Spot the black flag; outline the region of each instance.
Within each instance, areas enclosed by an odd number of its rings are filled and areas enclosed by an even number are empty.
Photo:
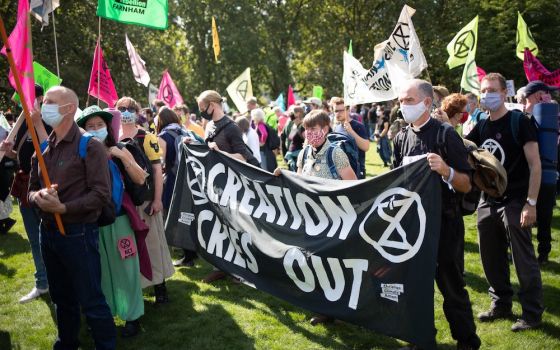
[[[424,159],[371,179],[360,181],[341,181],[299,176],[293,173],[286,173],[278,177],[203,146],[184,146],[170,211],[166,224],[166,233],[170,245],[196,250],[205,259],[223,271],[239,276],[248,284],[309,310],[360,325],[385,334],[427,347],[435,344],[435,333],[433,304],[434,282],[441,212],[440,178],[430,170]]]

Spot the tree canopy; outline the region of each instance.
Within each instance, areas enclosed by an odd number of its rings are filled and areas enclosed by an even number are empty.
[[[146,105],[149,91],[134,80],[125,45],[125,32],[145,62],[153,84],[159,86],[162,72],[167,68],[188,105],[195,106],[195,98],[202,90],[215,89],[225,95],[225,89],[246,67],[251,67],[254,94],[274,99],[291,84],[300,96],[311,96],[313,84],[323,86],[326,96],[342,95],[342,51],[347,49],[349,40],[353,39],[353,53],[367,69],[373,62],[374,46],[387,39],[394,27],[405,1],[355,0],[244,0],[232,2],[225,0],[169,0],[169,28],[163,31],[106,20],[101,20],[101,44],[119,96],[130,95]],[[545,0],[418,0],[405,2],[418,11],[412,18],[429,66],[423,77],[458,91],[463,67],[448,70],[446,45],[463,26],[479,14],[477,64],[488,72],[496,71],[515,81],[517,88],[526,84],[522,61],[515,57],[517,10],[523,15],[539,47],[539,60],[551,70],[560,68],[560,39],[558,33],[560,26],[560,2]],[[81,105],[85,104],[94,50],[98,35],[97,0],[63,1],[55,13],[61,76],[64,85],[74,89],[80,97]],[[43,29],[38,21],[32,19],[34,59],[52,71],[56,71],[52,23]],[[14,105],[9,101],[13,91],[7,80],[8,61],[3,58],[0,62],[0,95],[3,108]],[[9,33],[14,26],[18,0],[0,0],[0,9]],[[212,45],[211,16],[216,17],[221,47],[219,62],[215,63]]]

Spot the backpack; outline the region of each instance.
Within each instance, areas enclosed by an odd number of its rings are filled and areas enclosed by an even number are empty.
[[[137,206],[141,205],[146,201],[153,200],[155,188],[153,170],[150,162],[143,150],[139,146],[137,141],[133,139],[126,139],[116,145],[120,149],[124,148],[131,153],[135,161],[148,175],[143,184],[141,185],[134,183],[126,171],[123,171],[123,175],[126,192],[130,195],[133,203]]]
[[[347,156],[351,167],[359,179],[360,177],[360,167],[358,153],[358,148],[354,139],[346,134],[332,132],[327,135],[327,139],[330,143],[328,148],[326,151],[326,158],[330,173],[334,179],[342,179],[338,173],[334,160],[334,149],[337,147],[341,148]],[[304,162],[307,158],[308,152],[311,146],[309,145],[304,148],[303,158]]]
[[[469,215],[475,212],[480,199],[481,191],[492,197],[497,198],[501,197],[505,191],[507,186],[507,173],[505,169],[498,159],[491,153],[485,149],[479,147],[469,140],[463,139],[463,142],[468,152],[468,162],[474,170],[473,177],[472,176],[474,186],[469,193],[464,194],[461,203],[461,208],[463,215]],[[442,158],[447,159],[446,133],[450,131],[455,132],[452,126],[447,123],[442,123],[437,134],[437,148]]]
[[[190,133],[182,128],[170,128],[163,131],[162,134],[167,133],[173,137],[174,141],[173,145],[176,153],[176,158],[174,163],[171,169],[166,168],[166,173],[168,171],[176,176],[177,172],[181,157],[181,151],[182,149],[181,144],[183,144],[183,137],[187,136],[195,139],[195,140],[203,145],[204,141],[199,136],[194,133]]]
[[[155,191],[155,187],[154,176],[152,165],[144,150],[144,145],[146,133],[144,130],[139,129],[137,135],[132,139],[128,138],[120,141],[125,145],[127,150],[132,154],[137,164],[148,174],[145,184],[147,188],[142,195],[143,201],[149,201],[153,200]]]
[[[111,200],[109,204],[103,207],[100,215],[98,218],[97,223],[100,227],[110,225],[115,222],[117,214],[121,209],[122,200],[124,191],[124,185],[120,171],[115,162],[108,158],[108,164],[111,177]],[[92,135],[88,133],[83,133],[80,138],[78,153],[80,158],[85,161],[87,153],[87,146],[89,141],[92,137]]]
[[[268,125],[266,125],[267,129],[268,135],[266,142],[267,145],[270,150],[274,150],[280,148],[280,138],[278,135],[277,131]]]

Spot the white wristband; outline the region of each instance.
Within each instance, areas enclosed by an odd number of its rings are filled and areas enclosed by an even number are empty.
[[[450,189],[453,189],[452,184],[452,183],[455,173],[454,169],[451,166],[450,168],[450,173],[448,178],[446,180],[442,175],[442,180],[448,185]]]

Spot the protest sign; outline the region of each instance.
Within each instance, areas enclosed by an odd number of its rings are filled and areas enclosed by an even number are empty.
[[[231,83],[227,88],[227,92],[234,103],[238,111],[243,114],[247,112],[246,102],[249,98],[253,97],[253,93],[250,72],[250,68],[247,68],[244,72]]]
[[[402,9],[397,23],[389,39],[375,46],[375,59],[371,68],[365,72],[360,62],[347,53],[344,53],[344,71],[343,76],[345,104],[349,105],[372,102],[386,101],[396,98],[398,94],[397,87],[409,79],[416,77],[427,67],[427,63],[414,28],[411,18],[416,10],[406,5]]]
[[[36,84],[40,85],[43,89],[45,93],[52,87],[55,86],[60,85],[62,81],[57,75],[51,72],[39,63],[34,60],[33,65],[34,79]],[[18,103],[20,102],[19,97],[16,93],[12,98],[12,100]]]
[[[145,65],[145,61],[141,58],[128,38],[127,34],[125,34],[126,45],[133,72],[134,77],[137,82],[147,87],[150,81],[150,76],[146,69]]]
[[[460,85],[463,90],[469,91],[473,93],[478,96],[480,95],[480,83],[478,70],[476,64],[474,55],[476,51],[471,51],[468,56],[464,68],[461,83]]]
[[[107,64],[104,58],[102,50],[98,40],[94,54],[94,59],[91,72],[88,93],[89,95],[97,98],[103,101],[109,105],[109,107],[113,107],[118,100],[118,96]]]
[[[538,48],[534,40],[533,36],[526,23],[518,11],[518,17],[516,37],[516,55],[520,60],[524,60],[524,53],[525,49],[529,49],[534,56],[538,56]]]
[[[539,80],[543,81],[547,85],[560,87],[560,69],[551,72],[533,55],[529,49],[525,50],[524,68],[526,76],[528,81]]]
[[[426,161],[422,160],[365,181],[337,181],[286,173],[278,177],[203,146],[184,145],[169,215],[166,224],[166,235],[170,245],[196,250],[202,257],[221,270],[239,276],[248,284],[304,308],[356,324],[420,345],[430,346],[435,340],[433,308],[434,278],[439,237],[441,208],[440,177],[430,170]]]
[[[169,108],[173,108],[176,105],[183,104],[183,99],[179,92],[170,75],[166,69],[163,74],[162,80],[159,88],[157,98],[162,100]]]
[[[166,29],[168,26],[168,0],[98,0],[97,16],[124,23],[144,26],[156,29]]]
[[[450,69],[457,67],[466,63],[469,53],[474,50],[473,57],[476,56],[478,21],[478,14],[476,17],[458,32],[447,46],[447,49],[449,56],[447,63]]]

